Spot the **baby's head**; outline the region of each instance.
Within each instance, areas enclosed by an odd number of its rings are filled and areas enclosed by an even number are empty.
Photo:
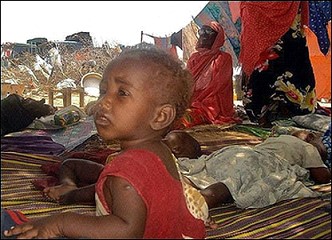
[[[164,142],[170,149],[177,158],[183,157],[187,157],[191,159],[193,159],[197,158],[202,155],[202,154],[199,142],[189,134],[187,132],[179,130],[174,130],[170,132],[169,132],[163,140]]]
[[[176,115],[175,120],[181,118],[188,106],[192,93],[193,85],[193,81],[191,73],[185,69],[183,63],[164,51],[154,48],[146,49],[133,49],[125,50],[117,60],[130,60],[135,61],[142,66],[141,70],[145,71],[145,81],[147,88],[145,89],[146,93],[154,97],[150,100],[163,104],[168,103],[176,107]]]
[[[164,135],[171,127],[173,123],[183,115],[188,106],[192,93],[192,88],[193,84],[192,75],[183,66],[180,61],[162,50],[153,48],[151,49],[130,49],[123,51],[120,55],[107,65],[100,86],[100,97],[97,101],[95,111],[96,111],[95,118],[109,119],[112,123],[119,122],[127,123],[127,131],[131,130],[134,131],[140,130],[142,135],[143,128],[159,132]],[[96,120],[97,129],[103,129]],[[139,130],[135,125],[139,123],[141,125]],[[136,129],[130,129],[133,125]],[[106,127],[106,122],[104,122],[104,128]],[[144,123],[148,123],[145,127]]]
[[[316,147],[323,161],[325,161],[327,158],[327,150],[325,146],[322,141],[321,137],[319,134],[315,133],[305,130],[298,130],[294,131],[290,134],[306,142],[311,144],[315,147]]]

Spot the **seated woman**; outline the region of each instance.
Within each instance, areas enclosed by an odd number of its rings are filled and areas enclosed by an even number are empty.
[[[233,101],[233,81],[232,77],[233,73],[232,58],[230,54],[222,50],[225,40],[225,36],[223,28],[218,22],[213,21],[207,25],[203,25],[199,32],[199,37],[196,46],[197,51],[192,54],[188,60],[187,65],[188,70],[192,73],[194,80],[194,92],[193,94],[190,108],[176,127],[177,129],[186,128],[202,124],[218,124],[240,122],[242,121],[234,115],[235,113]]]
[[[183,131],[172,131],[165,138],[165,142],[177,156],[181,156],[178,162],[182,174],[190,180],[193,185],[199,189],[201,193],[205,198],[209,208],[217,207],[224,203],[234,202],[239,208],[257,208],[267,206],[282,200],[299,197],[315,197],[319,195],[306,187],[303,183],[312,180],[319,184],[331,182],[331,174],[328,168],[324,165],[323,160],[326,156],[326,149],[318,135],[307,132],[305,133],[313,138],[308,143],[300,139],[303,133],[295,132],[291,135],[282,135],[278,137],[271,137],[267,139],[262,143],[252,147],[237,145],[229,146],[214,152],[208,156],[202,155],[197,141],[187,133]]]

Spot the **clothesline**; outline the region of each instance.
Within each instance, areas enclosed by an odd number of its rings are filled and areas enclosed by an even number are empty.
[[[143,35],[153,38],[155,38],[157,37],[147,33],[144,33],[142,30],[141,33],[141,43],[143,40]],[[165,35],[165,38],[170,37],[170,36]],[[161,38],[163,37],[158,37]]]

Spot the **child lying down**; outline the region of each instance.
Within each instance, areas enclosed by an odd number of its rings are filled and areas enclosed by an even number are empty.
[[[197,141],[187,133],[182,131],[175,131],[171,132],[166,136],[165,141],[172,151],[178,158],[178,164],[181,172],[194,186],[198,188],[206,200],[209,208],[216,207],[224,203],[234,202],[240,208],[260,208],[273,204],[282,200],[300,197],[317,197],[318,193],[314,192],[305,185],[313,181],[318,184],[330,182],[331,176],[330,171],[322,161],[327,157],[326,149],[318,135],[305,131],[300,130],[295,132],[291,135],[282,135],[278,137],[270,137],[263,142],[255,146],[236,145],[228,146],[214,152],[209,155],[202,155]]]
[[[322,160],[326,157],[326,149],[321,140],[318,136],[307,131],[297,131],[290,135],[284,135],[268,138],[264,142],[253,147],[242,145],[227,146],[208,155],[202,155],[199,143],[194,138],[184,131],[177,130],[169,133],[164,140],[177,158],[179,169],[187,181],[200,190],[210,208],[217,207],[224,203],[234,202],[240,208],[258,208],[267,206],[282,200],[300,197],[317,197],[319,194],[306,187],[313,181],[319,184],[330,182],[331,177],[330,172]],[[62,204],[81,203],[94,204],[94,185],[104,165],[80,159],[68,159],[62,165],[60,173],[60,185],[53,187],[45,188],[44,192],[46,196]],[[75,175],[76,184],[66,185],[64,179],[71,175]],[[86,173],[87,165],[90,172],[94,177]]]

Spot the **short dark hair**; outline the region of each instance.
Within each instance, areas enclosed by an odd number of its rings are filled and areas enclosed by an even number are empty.
[[[148,64],[157,66],[160,70],[153,73],[151,79],[155,84],[151,85],[151,89],[158,91],[158,96],[160,101],[174,105],[176,109],[176,116],[174,120],[175,121],[181,118],[189,106],[193,90],[193,79],[191,73],[186,69],[181,61],[163,50],[156,48],[137,48],[135,49],[127,49],[122,52],[115,61],[125,58],[138,58]]]

